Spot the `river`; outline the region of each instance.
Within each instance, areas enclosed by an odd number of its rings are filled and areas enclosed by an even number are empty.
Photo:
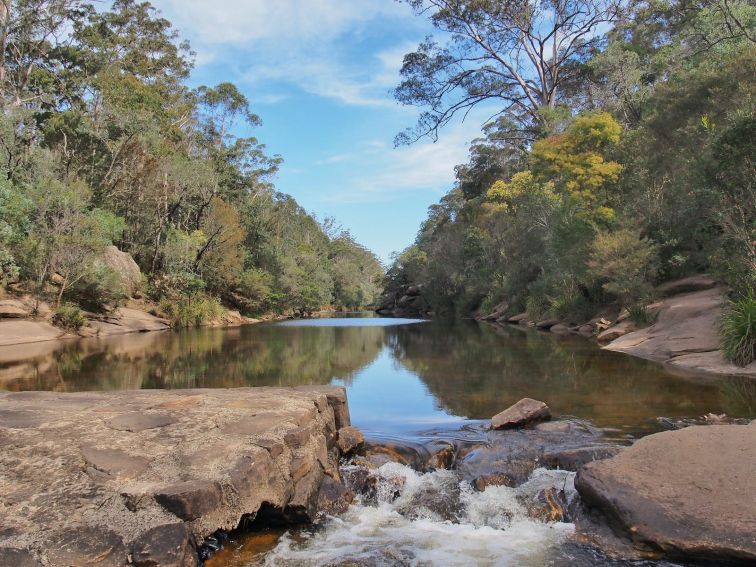
[[[337,384],[347,388],[352,421],[370,439],[424,441],[445,432],[471,429],[525,396],[546,401],[555,415],[569,415],[587,419],[616,439],[624,442],[661,429],[657,417],[693,418],[710,412],[740,417],[756,417],[756,383],[747,378],[707,378],[673,375],[661,365],[602,350],[586,339],[464,321],[452,322],[376,318],[364,313],[350,316],[250,325],[233,328],[210,328],[0,348],[0,389],[73,391],[151,388],[192,388]],[[214,559],[212,565],[536,565],[605,564],[606,559],[577,555],[568,543],[572,524],[539,522],[528,518],[521,504],[523,495],[557,479],[567,485],[571,474],[538,469],[529,482],[519,488],[493,487],[477,493],[463,486],[447,471],[422,474],[392,463],[380,469],[387,478],[401,478],[401,497],[378,497],[373,504],[353,505],[346,515],[314,530],[268,532],[251,537]],[[432,489],[456,501],[456,521],[412,514],[413,496]]]

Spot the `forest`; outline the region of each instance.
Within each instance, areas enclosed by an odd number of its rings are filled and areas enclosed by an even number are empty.
[[[724,325],[725,350],[731,359],[744,365],[756,358],[756,167],[756,6],[744,0],[564,0],[505,2],[481,0],[406,0],[420,17],[429,17],[438,33],[404,56],[401,82],[393,93],[399,102],[422,109],[416,126],[397,136],[397,145],[442,136],[445,125],[478,107],[492,110],[482,137],[472,142],[469,163],[458,165],[454,187],[430,209],[413,245],[396,255],[386,279],[386,297],[395,297],[410,287],[422,291],[423,301],[436,313],[464,315],[489,312],[504,301],[512,314],[526,311],[532,319],[549,315],[577,322],[588,320],[602,304],[617,303],[641,323],[648,317],[644,306],[653,300],[653,285],[667,279],[706,272],[729,284],[732,301]]]
[[[139,293],[157,305],[157,311],[180,325],[198,324],[217,317],[225,306],[249,314],[307,314],[325,307],[356,308],[374,303],[384,271],[376,257],[330,219],[320,222],[289,196],[276,191],[273,180],[283,158],[268,154],[259,139],[237,135],[262,124],[243,93],[231,83],[191,88],[188,84],[195,54],[172,26],[146,1],[116,0],[110,8],[99,3],[74,0],[5,0],[0,5],[0,295],[10,288],[48,302],[59,312],[61,322],[76,327],[83,323],[80,310],[111,310],[126,301],[128,293],[116,272],[103,261],[103,252],[112,245],[133,256],[143,275]]]

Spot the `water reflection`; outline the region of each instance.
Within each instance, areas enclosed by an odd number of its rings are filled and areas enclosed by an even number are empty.
[[[742,377],[704,381],[673,376],[660,365],[600,350],[586,340],[464,322],[453,323],[349,318],[247,326],[229,329],[201,329],[172,333],[152,333],[111,338],[0,348],[0,388],[11,390],[42,389],[64,391],[155,388],[266,386],[337,383],[347,386],[354,422],[372,434],[406,434],[457,424],[465,418],[485,419],[524,396],[546,400],[556,414],[571,414],[593,420],[597,425],[623,428],[632,433],[653,425],[655,416],[691,417],[710,412],[749,417],[756,415],[756,380]]]

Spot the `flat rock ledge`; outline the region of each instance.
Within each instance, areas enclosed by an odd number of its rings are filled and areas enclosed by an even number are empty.
[[[638,548],[664,552],[668,557],[726,563],[756,565],[756,420],[749,425],[692,426],[678,431],[669,431],[648,436],[611,458],[586,464],[577,474],[575,485],[585,503],[603,512],[616,528],[628,536]]]
[[[0,567],[89,565],[108,566],[128,565],[185,567],[197,565],[197,545],[218,529],[230,530],[261,512],[282,522],[312,521],[316,513],[321,485],[326,474],[338,476],[338,430],[350,424],[344,388],[318,386],[287,389],[253,388],[166,391],[155,390],[79,393],[30,392],[0,393]]]

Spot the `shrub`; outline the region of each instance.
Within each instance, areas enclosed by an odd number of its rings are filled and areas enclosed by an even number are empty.
[[[64,302],[56,309],[52,319],[54,324],[68,331],[77,331],[83,327],[86,323],[86,320],[80,308],[74,304]]]
[[[749,289],[745,294],[729,302],[724,314],[721,326],[721,342],[725,357],[738,366],[746,366],[756,359],[756,295]]]
[[[649,296],[651,292],[651,282],[658,272],[658,247],[650,241],[641,237],[639,231],[631,229],[620,229],[616,231],[599,233],[592,244],[588,266],[589,274],[600,283],[605,291],[615,296],[626,306],[635,304]]]
[[[641,327],[648,326],[651,322],[652,318],[645,306],[640,304],[635,304],[628,307],[629,317],[637,326]]]
[[[160,309],[164,316],[169,319],[174,327],[186,327],[199,326],[210,321],[218,319],[223,315],[224,310],[217,298],[208,296],[203,294],[196,294],[188,296],[183,296],[173,299],[164,298],[160,303]]]
[[[125,283],[120,275],[100,261],[94,261],[77,283],[73,285],[69,293],[81,304],[89,309],[97,311],[101,310],[107,305],[113,308],[123,305],[127,299],[129,294]]]

